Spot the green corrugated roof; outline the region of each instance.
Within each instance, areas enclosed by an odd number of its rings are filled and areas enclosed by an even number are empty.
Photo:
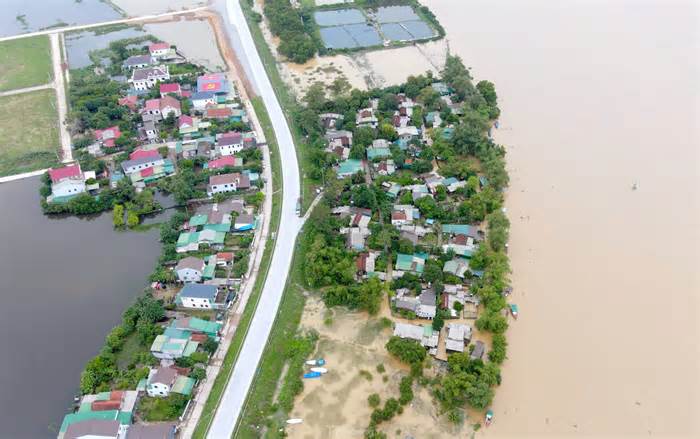
[[[96,400],[101,401],[110,400],[111,394],[112,393],[108,391],[106,392],[101,392],[96,395]]]
[[[371,146],[366,149],[367,156],[370,161],[376,158],[380,158],[387,157],[391,156],[391,152],[389,148],[385,147],[371,147]]]
[[[171,327],[166,328],[163,335],[170,338],[175,339],[189,339],[191,335],[189,331],[181,329],[175,328],[171,326]]]
[[[189,356],[196,351],[199,344],[200,343],[196,342],[190,340],[190,341],[187,342],[183,351],[183,356]]]
[[[120,411],[117,416],[117,420],[123,425],[131,425],[132,421],[132,413],[130,412],[122,412]]]
[[[205,224],[203,228],[205,230],[213,230],[217,232],[230,232],[230,221],[229,223],[213,224]]]
[[[360,160],[354,159],[347,159],[339,164],[337,174],[353,174],[359,172],[362,168],[362,164]]]
[[[205,266],[204,270],[202,272],[202,277],[206,279],[213,279],[215,272],[215,264],[209,263],[209,264]]]
[[[192,330],[212,334],[216,334],[222,325],[218,323],[204,320],[195,317],[191,317],[189,321],[189,325]]]
[[[189,221],[189,225],[192,226],[202,226],[206,224],[208,219],[207,215],[199,214],[191,217]]]
[[[80,406],[78,412],[88,412],[92,410],[91,406],[93,405],[89,402],[84,402],[80,404]]]
[[[423,327],[423,332],[424,336],[429,337],[431,337],[433,334],[433,329],[431,325],[427,324],[426,323]]]
[[[176,380],[171,389],[172,392],[179,393],[185,395],[190,395],[195,384],[195,380],[192,378],[182,376],[178,376]]]
[[[168,338],[167,336],[163,335],[158,335],[154,340],[151,347],[150,351],[158,351],[158,352],[162,351],[163,345],[167,342]]]
[[[121,424],[121,419],[118,418],[119,414],[119,410],[109,410],[105,411],[96,411],[72,413],[65,416],[59,432],[64,433],[69,426],[75,423],[91,420],[119,420]]]

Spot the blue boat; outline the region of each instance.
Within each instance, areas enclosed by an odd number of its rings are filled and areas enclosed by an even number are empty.
[[[309,379],[312,378],[317,378],[321,377],[322,374],[319,372],[308,372],[303,375],[303,378]]]

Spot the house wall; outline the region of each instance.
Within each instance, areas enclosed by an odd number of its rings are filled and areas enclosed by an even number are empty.
[[[182,306],[187,308],[210,309],[213,307],[209,299],[196,298],[186,297],[181,297]]]
[[[206,106],[210,104],[214,105],[216,102],[215,98],[211,98],[209,99],[202,99],[192,100],[192,103],[195,110],[199,110],[201,111],[205,110]]]
[[[128,174],[159,165],[163,165],[164,163],[165,162],[161,159],[157,159],[152,161],[144,163],[139,165],[127,167],[125,171]]]
[[[241,143],[242,144],[224,145],[217,145],[217,149],[218,153],[222,156],[227,156],[234,155],[234,154],[243,150],[243,144]]]
[[[162,383],[154,383],[148,385],[147,390],[148,395],[152,397],[167,397],[170,392],[170,387]]]
[[[217,193],[236,191],[237,189],[236,183],[226,183],[228,184],[212,185],[210,187],[210,192],[209,194],[210,196]]]
[[[64,180],[60,182],[52,185],[52,195],[59,197],[78,194],[86,191],[85,184],[84,180]]]

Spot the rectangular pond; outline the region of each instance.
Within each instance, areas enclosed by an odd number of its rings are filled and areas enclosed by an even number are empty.
[[[366,23],[366,18],[359,9],[343,9],[342,10],[322,11],[316,11],[314,14],[314,18],[317,24],[322,27],[361,23]]]
[[[394,23],[398,22],[420,20],[420,18],[410,6],[392,6],[388,7],[379,7],[374,14],[378,23]]]

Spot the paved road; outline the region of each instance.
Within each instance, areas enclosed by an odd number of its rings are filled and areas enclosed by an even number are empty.
[[[110,25],[145,21],[191,13],[199,11],[208,10],[208,5],[199,7],[172,12],[163,13],[108,21],[104,22],[81,25],[70,26],[54,28],[46,30],[3,37],[0,37],[0,42],[5,41],[41,35],[47,35],[93,28]]]
[[[297,159],[292,136],[283,113],[257,51],[240,6],[237,0],[228,0],[226,4],[226,11],[224,21],[228,20],[238,33],[239,40],[232,43],[234,47],[241,46],[243,53],[238,53],[241,60],[252,73],[250,77],[263,100],[270,116],[278,143],[281,157],[284,189],[280,226],[269,273],[264,285],[260,301],[237,361],[209,430],[208,437],[215,439],[230,438],[233,432],[255,373],[275,318],[286,281],[294,249],[295,240],[303,222],[296,214],[295,210],[300,191],[300,179]],[[233,37],[231,26],[229,26],[229,37]]]
[[[53,82],[56,91],[58,115],[59,134],[62,151],[62,161],[65,163],[73,161],[72,152],[71,138],[68,131],[66,122],[67,114],[66,85],[64,79],[61,58],[61,45],[60,34],[53,33],[49,35],[51,46],[52,60],[54,80]]]
[[[18,94],[28,93],[30,92],[53,88],[55,84],[51,83],[40,85],[20,89],[16,89],[3,92],[0,92],[0,97],[10,96]]]

